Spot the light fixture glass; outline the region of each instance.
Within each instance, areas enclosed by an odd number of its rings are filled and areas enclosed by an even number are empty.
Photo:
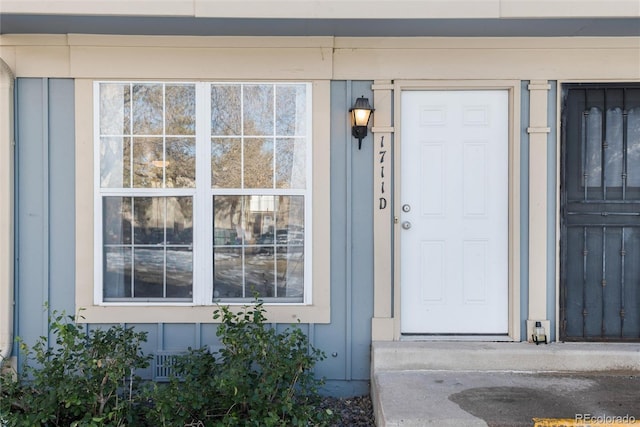
[[[352,118],[352,134],[358,141],[358,149],[361,149],[362,139],[367,136],[367,128],[371,115],[374,110],[369,103],[368,99],[363,96],[357,99],[353,107],[349,110]]]

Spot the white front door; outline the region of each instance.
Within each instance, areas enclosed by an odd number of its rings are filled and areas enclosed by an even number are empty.
[[[508,327],[508,90],[425,91],[404,91],[401,96],[401,241],[401,333],[408,334],[507,334]]]

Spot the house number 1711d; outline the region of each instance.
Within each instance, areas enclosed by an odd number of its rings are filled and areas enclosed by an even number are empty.
[[[387,200],[385,194],[385,177],[384,173],[385,163],[385,159],[386,151],[384,145],[384,136],[381,136],[380,143],[379,159],[380,169],[380,179],[381,177],[380,186],[379,209],[381,210],[386,209],[387,205]]]

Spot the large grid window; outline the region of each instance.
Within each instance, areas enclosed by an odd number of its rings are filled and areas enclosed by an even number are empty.
[[[309,303],[310,191],[311,161],[310,157],[311,101],[310,85],[306,83],[203,83],[97,82],[94,88],[97,104],[95,121],[96,137],[96,210],[95,241],[101,257],[97,260],[96,279],[101,286],[94,292],[97,303],[159,302],[209,304],[217,301],[248,301],[256,295],[275,302]]]

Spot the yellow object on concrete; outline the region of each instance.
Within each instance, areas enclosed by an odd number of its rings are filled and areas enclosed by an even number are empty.
[[[554,418],[533,418],[534,423],[534,427],[605,427],[623,427],[631,425],[640,425],[633,416],[596,416],[589,414],[582,414],[570,419]]]

